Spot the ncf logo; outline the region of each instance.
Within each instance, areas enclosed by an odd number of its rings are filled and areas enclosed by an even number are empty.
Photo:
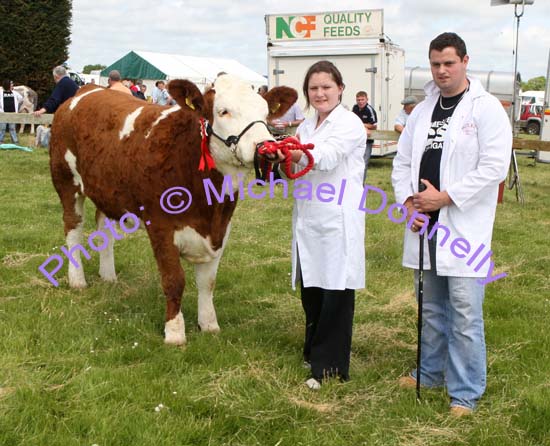
[[[276,38],[281,39],[285,37],[292,38],[311,38],[311,31],[316,30],[316,16],[289,16],[288,21],[283,17],[276,17]]]

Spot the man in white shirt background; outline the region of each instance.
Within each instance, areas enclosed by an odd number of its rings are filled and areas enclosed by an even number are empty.
[[[408,118],[410,114],[418,102],[417,98],[414,96],[408,96],[402,100],[401,103],[403,107],[395,121],[394,130],[399,133],[402,133],[405,126]]]

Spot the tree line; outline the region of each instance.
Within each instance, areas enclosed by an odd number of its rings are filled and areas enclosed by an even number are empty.
[[[55,85],[53,79],[52,70],[55,66],[63,64],[68,58],[68,47],[70,43],[72,10],[72,0],[0,0],[0,28],[2,32],[2,43],[0,47],[0,80],[6,79],[13,80],[16,85],[24,84],[35,90],[41,103],[50,95]]]

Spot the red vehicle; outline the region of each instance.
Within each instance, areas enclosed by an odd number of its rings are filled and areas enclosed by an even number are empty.
[[[536,104],[522,104],[520,118],[518,122],[519,128],[529,134],[535,135],[539,135],[542,126],[543,112],[543,106]]]

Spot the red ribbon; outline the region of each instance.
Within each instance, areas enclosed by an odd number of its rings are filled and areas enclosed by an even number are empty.
[[[285,175],[290,179],[295,179],[304,175],[311,170],[314,164],[314,160],[313,155],[309,152],[314,148],[314,144],[310,143],[306,144],[301,144],[297,138],[292,136],[286,138],[281,141],[269,141],[264,143],[263,146],[258,149],[258,153],[263,156],[268,155],[276,155],[278,149],[285,156],[284,163],[284,167]],[[297,173],[292,173],[291,166],[291,159],[290,150],[300,150],[305,154],[308,159],[308,163],[306,167]],[[268,163],[267,173],[267,177],[271,171],[271,163]]]
[[[208,122],[204,118],[200,118],[201,144],[201,156],[199,166],[199,171],[204,171],[205,167],[208,167],[209,170],[216,168],[215,162],[210,152],[208,141],[208,137],[207,128]]]

